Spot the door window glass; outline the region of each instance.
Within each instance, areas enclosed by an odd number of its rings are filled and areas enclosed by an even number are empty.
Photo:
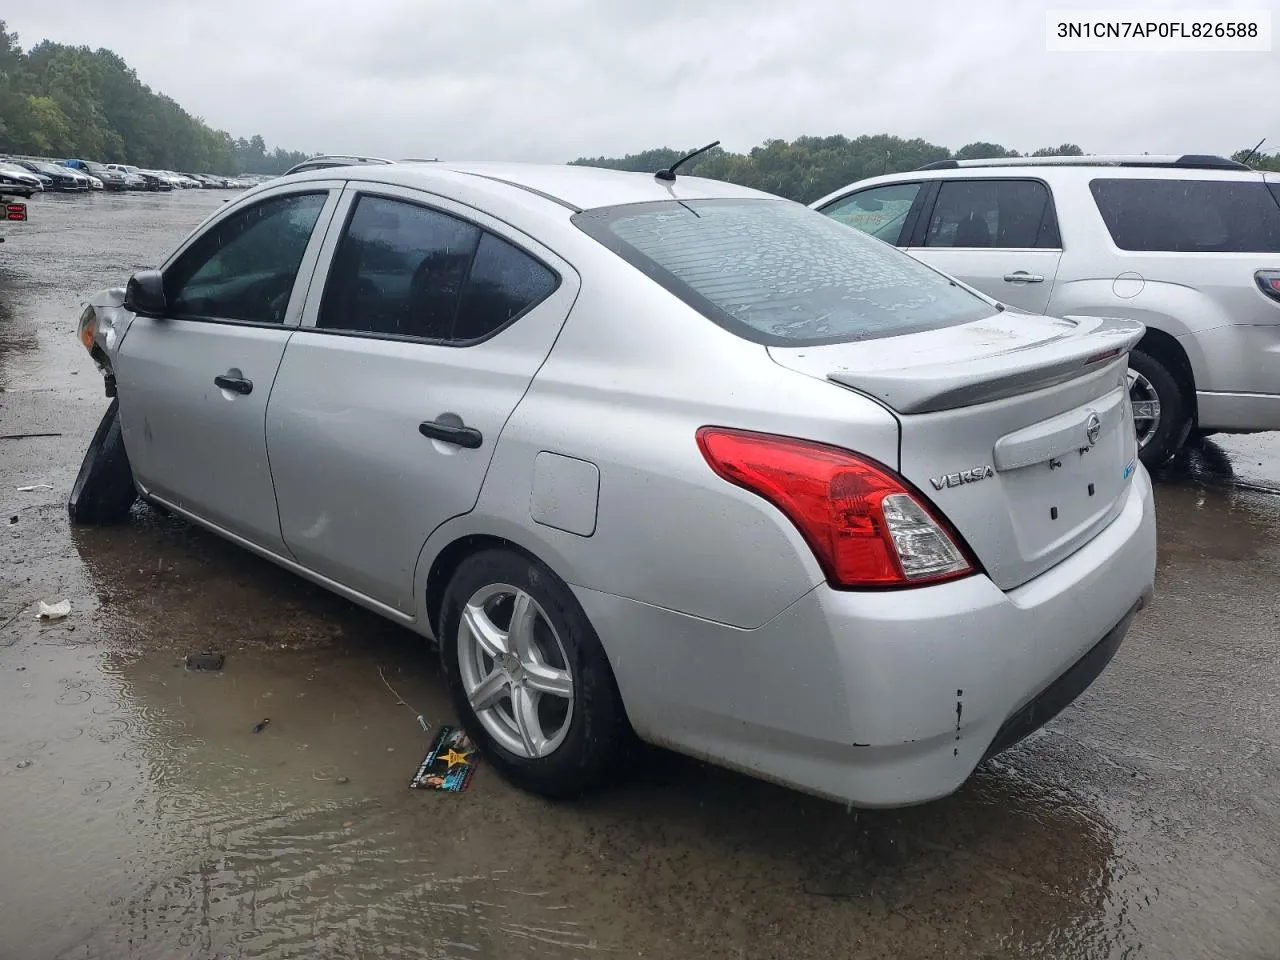
[[[922,185],[918,183],[888,185],[867,189],[841,199],[823,208],[821,212],[844,224],[854,227],[889,243],[898,244],[905,222]]]
[[[487,337],[551,293],[559,280],[547,267],[506,241],[456,217],[412,203],[374,196],[361,196],[335,254],[316,326],[321,329],[409,337],[440,342],[465,343]]]
[[[489,336],[553,292],[559,282],[557,276],[544,265],[509,243],[486,232],[481,238],[462,298],[452,338],[459,341],[473,340]]]
[[[925,247],[936,247],[1025,249],[1030,248],[1057,248],[1061,246],[1053,205],[1047,188],[1037,180],[945,180],[941,184],[925,237]]]
[[[216,224],[196,241],[165,274],[165,291],[169,314],[181,318],[227,320],[244,322],[282,324],[299,267],[327,194],[322,192],[274,197],[262,201]]]

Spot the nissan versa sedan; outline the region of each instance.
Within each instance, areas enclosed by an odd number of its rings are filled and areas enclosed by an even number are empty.
[[[68,509],[79,523],[122,520],[140,496],[436,641],[460,719],[495,767],[518,786],[550,796],[577,795],[610,777],[632,736],[856,806],[904,806],[953,793],[981,762],[1043,724],[1101,673],[1152,590],[1156,549],[1152,488],[1138,457],[1126,383],[1126,355],[1144,331],[1136,321],[1020,316],[883,243],[790,201],[715,181],[578,167],[434,162],[322,169],[278,178],[223,205],[160,266],[92,299],[78,328],[113,397],[73,487]]]

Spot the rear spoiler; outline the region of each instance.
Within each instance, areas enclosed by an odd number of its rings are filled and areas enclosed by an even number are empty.
[[[1145,326],[1134,320],[1070,315],[1064,318],[1076,324],[1076,329],[1064,336],[1034,345],[989,355],[975,360],[882,370],[834,371],[826,379],[875,398],[901,414],[923,414],[990,402],[1042,389],[1080,377],[1089,368],[1102,368],[1131,351],[1145,333]]]

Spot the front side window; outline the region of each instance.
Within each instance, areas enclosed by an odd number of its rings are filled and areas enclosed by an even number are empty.
[[[781,200],[735,200],[661,201],[595,209],[576,214],[573,220],[580,228],[713,321],[754,342],[782,346],[801,346],[871,339],[957,325],[993,315],[995,307],[912,257],[801,205]]]
[[[282,324],[300,264],[328,194],[322,192],[271,197],[220,221],[204,234],[165,272],[164,283],[169,315],[179,318]]]
[[[1122,250],[1176,252],[1231,252],[1280,253],[1280,201],[1261,180],[1186,180],[1114,178],[1093,180],[1090,184],[1092,195],[1116,246]]]
[[[317,328],[455,343],[471,342],[488,337],[550,294],[559,282],[557,276],[544,265],[506,241],[452,215],[403,201],[368,195],[360,196],[335,254],[317,322]]]
[[[858,229],[888,243],[897,244],[912,206],[923,185],[918,183],[879,186],[867,189],[836,201],[822,208],[821,212],[837,221]]]
[[[942,180],[926,232],[925,247],[1028,249],[1033,248],[1057,248],[1061,246],[1053,206],[1048,189],[1038,180]]]

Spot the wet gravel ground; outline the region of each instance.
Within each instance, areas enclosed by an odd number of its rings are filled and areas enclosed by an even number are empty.
[[[159,259],[226,196],[196,191],[171,195],[40,197],[0,251],[0,434],[55,433],[60,436],[0,440],[0,950],[4,958],[338,957],[955,958],[1280,958],[1280,435],[1210,441],[1157,478],[1161,546],[1156,597],[1097,684],[1045,730],[982,770],[953,798],[907,811],[859,813],[654,750],[616,790],[582,803],[552,805],[515,792],[482,765],[466,795],[419,793],[406,786],[428,745],[415,714],[440,724],[451,719],[440,672],[417,638],[183,523],[143,507],[124,528],[71,530],[63,506],[82,453],[106,403],[99,378],[72,331],[84,297]],[[181,657],[212,646],[229,653],[221,674],[188,673]],[[36,601],[70,599],[67,620],[37,623]]]

